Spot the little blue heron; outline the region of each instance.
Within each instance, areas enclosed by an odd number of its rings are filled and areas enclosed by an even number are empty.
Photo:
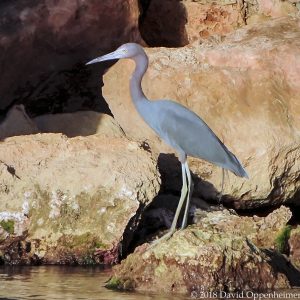
[[[182,184],[181,195],[171,227],[168,233],[160,239],[167,239],[172,236],[176,229],[178,218],[185,200],[186,202],[181,229],[185,228],[187,224],[188,210],[193,188],[193,184],[190,171],[187,162],[187,156],[198,157],[230,171],[238,176],[248,178],[246,171],[234,154],[230,152],[227,148],[201,118],[193,112],[178,103],[168,100],[149,101],[142,91],[141,84],[142,79],[148,67],[148,58],[142,47],[135,43],[128,43],[121,46],[115,51],[103,56],[91,60],[86,64],[91,64],[109,60],[113,60],[126,58],[134,60],[136,66],[130,81],[130,87],[131,97],[135,107],[138,112],[147,124],[168,144],[176,150],[181,165],[182,173]]]

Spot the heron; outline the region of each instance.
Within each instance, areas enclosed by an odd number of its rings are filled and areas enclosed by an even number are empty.
[[[105,55],[96,58],[86,63],[88,65],[109,60],[128,59],[132,59],[135,63],[135,69],[132,74],[130,81],[130,92],[133,103],[137,111],[142,118],[154,131],[161,139],[174,149],[181,164],[182,180],[181,194],[171,226],[167,234],[155,241],[165,240],[170,238],[176,230],[179,216],[185,202],[184,214],[181,225],[181,229],[186,228],[190,202],[193,190],[193,182],[187,160],[187,156],[189,156],[202,159],[231,172],[240,177],[249,178],[247,173],[238,159],[221,141],[203,120],[195,113],[184,106],[171,100],[160,100],[152,101],[147,98],[144,93],[141,86],[142,79],[148,68],[148,57],[141,45],[134,43],[127,43],[122,45],[114,51]]]

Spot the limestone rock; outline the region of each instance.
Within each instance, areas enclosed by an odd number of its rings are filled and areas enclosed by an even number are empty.
[[[91,109],[104,112],[107,108],[97,93],[96,85],[99,79],[99,68],[93,73],[91,68],[83,68],[84,63],[90,59],[129,41],[142,42],[138,27],[139,10],[138,5],[138,0],[100,0],[75,1],[71,0],[43,0],[39,1],[29,0],[21,0],[19,1],[2,1],[0,11],[0,61],[2,73],[0,85],[0,110],[6,109],[14,101],[24,104],[31,116],[48,113],[71,112],[81,109]]]
[[[28,116],[25,110],[23,105],[15,105],[10,109],[5,118],[0,124],[0,139],[3,139],[7,137],[20,135],[24,135],[29,134],[38,133],[39,131],[37,127],[34,123]]]
[[[90,111],[79,111],[74,113],[56,114],[51,114],[43,115],[33,118],[33,120],[36,124],[39,129],[41,133],[62,133],[69,137],[82,136],[86,136],[95,134],[99,134],[114,137],[121,137],[125,135],[122,130],[115,120],[111,116],[101,113]]]
[[[163,2],[158,0],[151,0],[142,15],[140,28],[142,36],[149,45],[154,46],[161,46],[174,47],[183,46],[203,38],[207,38],[212,35],[224,35],[232,31],[238,27],[245,24],[245,11],[243,2],[234,0],[220,0],[216,1],[206,0],[197,1],[187,0],[182,1],[172,0],[164,0]]]
[[[296,228],[291,230],[291,232],[289,240],[290,256],[291,260],[298,268],[300,271],[300,226],[299,226]]]
[[[200,0],[196,1],[192,0],[184,0],[183,4],[186,10],[187,18],[186,30],[189,42],[190,43],[200,39],[207,38],[212,35],[218,35],[223,36],[233,31],[239,27],[245,25],[245,12],[244,3],[239,0],[220,0],[216,1],[208,0]]]
[[[279,234],[280,228],[272,221],[279,220],[281,226],[291,216],[291,212],[286,208],[281,208],[265,218],[256,217],[252,218],[235,216],[225,211],[207,212],[198,224],[190,226],[186,230],[177,231],[168,241],[164,241],[148,250],[146,244],[139,247],[119,265],[113,268],[113,280],[118,288],[126,288],[147,291],[186,293],[196,298],[201,296],[201,292],[225,291],[230,292],[253,290],[251,291],[263,291],[289,287],[289,281],[280,266],[275,268],[269,254],[270,250],[266,251],[262,248],[268,247],[275,242],[276,233]],[[266,231],[265,240],[259,237],[262,231]],[[279,217],[282,213],[284,217],[282,222]],[[296,278],[288,278],[292,281]],[[300,276],[298,271],[295,275]]]
[[[273,211],[265,217],[259,217],[255,215],[251,217],[244,216],[244,217],[232,214],[225,210],[206,213],[202,211],[199,217],[195,213],[195,222],[199,227],[203,223],[205,228],[208,227],[212,227],[219,232],[223,232],[227,231],[233,234],[241,235],[249,239],[258,247],[277,250],[276,239],[292,216],[292,214],[289,208],[282,206],[280,208]]]
[[[225,200],[240,208],[248,208],[283,203],[289,201],[297,202],[297,192],[299,188],[300,153],[299,149],[300,115],[299,97],[300,85],[299,69],[300,65],[300,35],[299,20],[291,18],[281,18],[256,25],[246,26],[229,35],[221,42],[211,40],[199,45],[195,43],[190,46],[178,49],[170,49],[160,48],[147,50],[150,60],[149,68],[142,83],[145,94],[151,99],[174,99],[200,115],[219,137],[240,160],[250,174],[250,180],[241,179],[231,175],[225,179]],[[128,81],[133,68],[133,61],[120,61],[105,74],[103,94],[115,118],[128,136],[136,140],[147,142],[155,154],[163,153],[165,159],[169,158],[171,151],[148,127],[138,115],[131,101]],[[202,180],[196,179],[196,192],[204,199],[215,198],[221,186],[221,170],[201,160],[190,158],[191,170]],[[165,175],[166,180],[171,173],[172,180],[165,182],[167,190],[180,190],[180,167],[169,163],[162,163],[160,169]]]
[[[258,12],[264,15],[276,18],[280,17],[289,16],[296,16],[298,12],[298,10],[296,6],[292,3],[288,1],[274,0],[257,0],[257,4]]]
[[[0,208],[0,222],[11,222],[9,228],[13,227],[9,237],[0,246],[0,255],[6,263],[30,263],[34,262],[53,263],[90,263],[97,262],[114,263],[118,258],[120,245],[126,227],[130,219],[135,216],[140,205],[147,205],[158,192],[160,183],[156,168],[156,163],[147,152],[140,148],[138,144],[122,138],[99,136],[79,137],[70,139],[60,134],[37,134],[37,135],[8,138],[0,144],[0,193],[1,197]],[[127,236],[130,240],[130,229]]]

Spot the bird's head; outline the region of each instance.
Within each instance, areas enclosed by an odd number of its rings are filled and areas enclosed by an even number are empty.
[[[145,54],[143,48],[139,45],[135,43],[126,43],[121,46],[114,51],[105,55],[96,58],[86,63],[86,65],[91,64],[92,64],[104,61],[111,60],[126,58],[133,58],[141,54]]]

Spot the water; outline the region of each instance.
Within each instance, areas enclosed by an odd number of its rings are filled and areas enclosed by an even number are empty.
[[[99,299],[104,300],[172,300],[183,300],[192,299],[184,296],[145,294],[134,292],[118,292],[109,290],[104,287],[105,283],[110,277],[112,271],[97,267],[86,267],[54,266],[42,266],[38,267],[20,266],[2,266],[0,269],[0,300],[15,300],[20,299],[43,300],[62,299],[66,300],[83,299],[95,300]],[[300,299],[300,288],[283,291],[276,291],[277,295],[272,297],[250,295],[242,298],[248,300],[277,299]],[[203,296],[199,295],[203,299],[237,299],[241,300],[241,297],[229,297],[226,294],[219,298],[212,295]],[[280,292],[291,293],[297,294],[297,297],[279,295]]]
[[[22,266],[2,266],[0,269],[0,300],[8,299],[12,300],[19,299],[43,300],[62,299],[66,300],[83,299],[95,300],[99,299],[104,300],[120,299],[129,300],[167,300],[171,299],[180,300],[189,299],[182,296],[175,297],[171,295],[165,296],[161,295],[145,294],[125,292],[118,292],[109,290],[104,287],[105,283],[110,277],[110,270],[105,270],[99,267],[81,267],[59,266],[42,266],[36,267]]]

